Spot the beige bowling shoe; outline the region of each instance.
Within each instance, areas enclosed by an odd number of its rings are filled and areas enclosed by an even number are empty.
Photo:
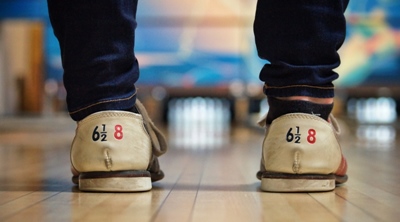
[[[266,135],[263,144],[263,151],[261,163],[261,170],[257,173],[257,177],[261,180],[261,190],[272,192],[302,192],[329,191],[334,189],[336,185],[347,181],[347,164],[338,141],[339,128],[337,123],[331,114],[328,122],[315,115],[300,113],[293,113],[284,115],[274,120],[266,131]],[[265,126],[265,119],[260,121],[260,124]]]
[[[71,153],[71,159],[73,178],[73,182],[79,185],[79,189],[83,191],[114,192],[126,192],[147,191],[152,188],[152,182],[162,179],[165,175],[160,169],[159,163],[157,157],[165,153],[167,149],[167,144],[164,137],[150,119],[142,104],[137,100],[136,105],[137,113],[122,111],[103,111],[92,114],[77,123],[76,134],[72,144]]]

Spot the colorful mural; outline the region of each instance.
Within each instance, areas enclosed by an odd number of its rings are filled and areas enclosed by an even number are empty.
[[[161,85],[179,87],[214,86],[226,85],[233,81],[247,83],[259,83],[258,73],[264,62],[257,57],[252,30],[252,26],[256,0],[194,0],[190,1],[182,0],[147,0],[139,2],[137,19],[138,23],[136,43],[136,52],[141,68],[141,78],[139,83],[145,85]],[[352,0],[346,13],[347,19],[347,38],[339,53],[342,58],[342,64],[337,70],[341,77],[334,83],[341,87],[350,87],[364,85],[400,85],[400,0]],[[57,42],[53,35],[47,16],[46,0],[5,0],[0,2],[0,19],[13,18],[42,19],[47,26],[45,44],[47,78],[62,81],[62,70]]]
[[[366,85],[379,86],[400,84],[400,1],[396,0],[362,0],[358,1],[351,1],[346,14],[347,18],[347,39],[340,51],[342,59],[342,64],[337,70],[340,75],[337,85],[344,87],[351,86]]]
[[[144,19],[144,24],[138,26],[138,57],[142,64],[142,73],[141,82],[145,84],[153,84],[155,77],[164,85],[174,86],[222,85],[238,80],[247,83],[258,82],[258,73],[264,62],[257,57],[252,30],[253,15],[256,1],[244,1],[236,0],[234,5],[231,1],[224,0],[216,1],[196,1],[191,5],[182,0],[177,0],[161,3],[162,1],[153,0],[142,2],[143,11],[139,11],[139,23]],[[347,35],[346,40],[339,52],[342,59],[342,64],[336,71],[340,74],[340,78],[334,83],[340,87],[350,87],[366,85],[381,86],[400,84],[400,2],[396,0],[359,0],[351,1],[346,12],[347,22]],[[155,22],[158,16],[163,22]],[[152,22],[146,23],[147,18],[151,18]]]

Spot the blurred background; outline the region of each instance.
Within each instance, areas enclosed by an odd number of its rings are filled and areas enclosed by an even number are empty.
[[[242,124],[252,128],[260,117],[268,111],[268,105],[262,93],[262,84],[258,79],[258,73],[265,62],[257,58],[252,29],[256,0],[195,0],[191,1],[177,0],[147,0],[139,2],[136,52],[141,68],[141,78],[138,83],[139,95],[155,121],[166,123],[177,146],[186,147],[197,143],[206,147],[209,143],[224,143],[224,137],[214,136],[229,134],[229,129],[232,124]],[[395,141],[400,95],[400,0],[355,0],[351,1],[346,13],[347,21],[347,38],[341,50],[342,64],[337,70],[341,77],[334,83],[337,89],[334,113],[349,124],[357,124],[356,135],[362,140],[389,143]],[[11,124],[10,119],[67,117],[65,101],[65,92],[62,79],[63,74],[58,43],[53,34],[48,17],[46,0],[0,0],[0,129],[6,130]],[[197,134],[195,141],[186,134]],[[191,132],[192,128],[199,131]],[[216,139],[210,142],[211,137]]]

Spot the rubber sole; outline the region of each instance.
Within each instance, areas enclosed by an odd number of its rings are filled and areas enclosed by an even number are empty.
[[[152,189],[152,185],[150,173],[147,171],[120,171],[118,172],[91,172],[81,173],[79,176],[79,190],[83,191],[102,192],[136,192],[147,191]]]
[[[261,190],[269,192],[316,192],[331,191],[335,189],[336,185],[343,183],[347,181],[347,176],[339,177],[333,174],[327,175],[303,174],[288,174],[272,173],[264,172],[261,177]]]

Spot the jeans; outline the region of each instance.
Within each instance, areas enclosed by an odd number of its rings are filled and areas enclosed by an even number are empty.
[[[60,45],[62,62],[64,73],[64,83],[67,93],[67,104],[70,115],[74,120],[78,121],[95,112],[107,110],[128,110],[133,107],[136,99],[136,92],[135,83],[139,77],[139,67],[134,52],[134,45],[136,21],[137,0],[48,0],[48,6],[51,23]],[[337,51],[345,39],[345,19],[343,14],[349,0],[258,0],[254,26],[255,41],[260,57],[269,61],[260,72],[260,80],[265,82],[264,92],[267,96],[278,97],[300,95],[324,98],[333,97],[334,91],[332,82],[339,76],[332,70],[341,64]]]
[[[338,78],[338,74],[332,70],[340,65],[340,59],[337,51],[344,41],[346,32],[346,24],[344,16],[344,12],[350,0],[260,0],[258,2],[254,27],[255,38],[259,57],[266,59],[271,63],[265,65],[261,71],[260,75],[260,79],[265,82],[264,89],[264,93],[269,96],[276,97],[299,96],[306,96],[322,98],[329,98],[334,96],[334,89],[332,81]]]

